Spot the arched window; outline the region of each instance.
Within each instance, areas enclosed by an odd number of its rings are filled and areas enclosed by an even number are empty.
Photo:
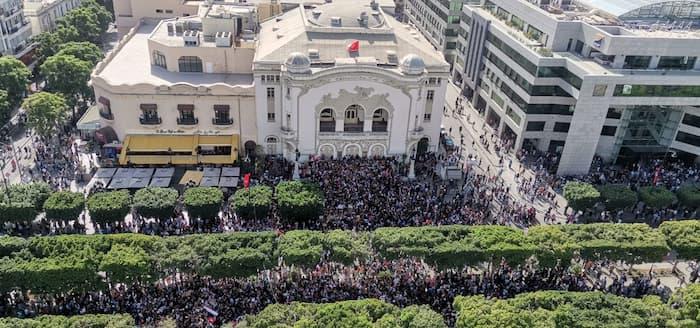
[[[160,52],[158,51],[153,51],[153,61],[154,65],[167,69],[166,57]]]
[[[326,108],[321,111],[319,121],[319,132],[335,132],[335,119],[333,110],[330,108]]]
[[[387,109],[379,108],[374,111],[373,115],[372,124],[372,132],[387,132],[388,127],[389,115]]]
[[[179,68],[179,72],[203,72],[203,68],[201,58],[194,56],[183,56],[178,59]]]
[[[354,104],[347,107],[345,111],[344,128],[344,132],[362,132],[364,124],[364,109],[360,105]]]

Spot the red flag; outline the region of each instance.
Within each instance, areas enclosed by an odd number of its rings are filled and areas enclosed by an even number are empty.
[[[659,167],[656,168],[653,179],[653,184],[655,185],[657,184],[660,177],[661,169],[660,165]]]
[[[250,173],[244,175],[244,179],[243,184],[244,182],[244,186],[247,190],[249,188],[251,175]]]
[[[358,52],[359,50],[359,41],[357,40],[353,40],[347,47],[348,52]]]

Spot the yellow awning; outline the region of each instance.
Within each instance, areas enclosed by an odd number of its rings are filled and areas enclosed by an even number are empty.
[[[201,171],[190,170],[186,171],[179,184],[184,185],[191,181],[195,183],[195,185],[199,185],[204,173]]]
[[[239,135],[128,135],[125,139],[123,147],[119,157],[119,163],[124,166],[128,163],[135,164],[158,164],[195,165],[199,163],[210,164],[232,164],[238,157],[238,149]],[[231,155],[197,155],[197,146],[231,146]],[[177,152],[180,154],[153,154],[153,152]]]

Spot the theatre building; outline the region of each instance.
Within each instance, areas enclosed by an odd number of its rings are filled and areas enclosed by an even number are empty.
[[[281,154],[288,158],[315,155],[334,157],[349,155],[369,156],[411,154],[415,146],[419,152],[437,149],[445,89],[450,67],[441,56],[419,33],[384,13],[377,3],[366,1],[355,2],[335,0],[321,5],[300,7],[261,24],[260,36],[253,66],[254,71],[258,129],[258,141],[265,146],[267,153]]]

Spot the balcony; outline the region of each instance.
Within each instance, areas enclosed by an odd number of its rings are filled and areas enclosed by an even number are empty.
[[[177,119],[177,124],[180,125],[194,125],[198,124],[198,118],[191,117],[193,118],[186,118],[180,117],[178,118]]]
[[[347,123],[344,124],[344,132],[348,132],[357,133],[363,132],[364,127],[364,123],[363,122],[355,124]]]
[[[107,120],[114,120],[113,114],[110,112],[104,112],[100,110],[99,113],[100,117]]]
[[[326,122],[322,121],[321,120],[319,128],[319,132],[335,132],[335,125],[336,125],[335,121]]]
[[[293,130],[289,128],[283,127],[281,129],[281,135],[283,139],[287,140],[291,140],[295,138],[296,136],[296,131]]]
[[[231,125],[233,124],[233,120],[230,118],[213,118],[212,120],[212,124],[215,125]]]
[[[139,118],[140,124],[145,125],[158,125],[162,123],[162,121],[161,117],[146,117],[142,116]]]
[[[387,132],[388,127],[388,123],[386,122],[373,122],[372,125],[372,132]]]

